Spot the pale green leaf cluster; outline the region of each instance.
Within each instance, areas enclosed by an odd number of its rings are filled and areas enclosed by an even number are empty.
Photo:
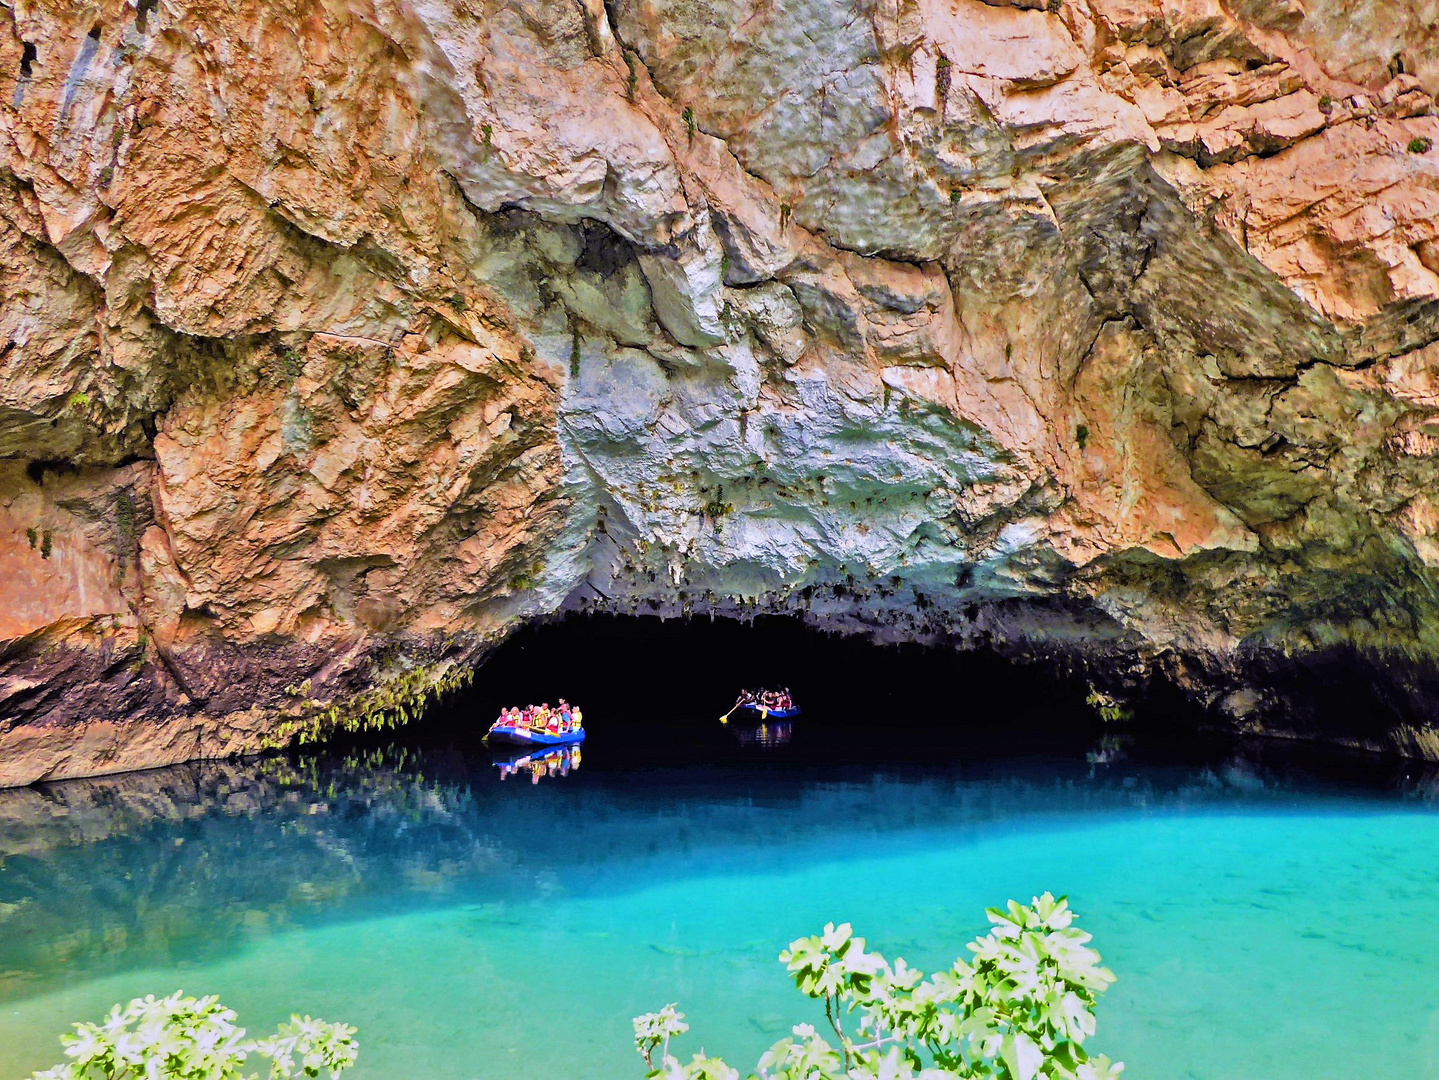
[[[671,1003],[657,1012],[644,1014],[633,1019],[635,1045],[649,1067],[653,1069],[653,1051],[660,1049],[663,1057],[667,1059],[669,1039],[673,1036],[682,1034],[689,1029],[681,1014],[677,1012],[675,1004]]]
[[[245,1068],[251,1056],[268,1059],[267,1080],[320,1076],[323,1071],[333,1078],[355,1063],[358,1053],[354,1027],[295,1015],[269,1039],[247,1040],[245,1029],[236,1025],[236,1013],[222,1005],[216,997],[192,998],[178,992],[160,1000],[151,995],[114,1008],[103,1022],[75,1024],[75,1034],[61,1037],[68,1062],[32,1076],[30,1080],[258,1080],[259,1075]]]
[[[834,1041],[821,1036],[812,1025],[800,1024],[761,1057],[754,1078],[774,1080],[1117,1080],[1124,1066],[1099,1055],[1090,1058],[1083,1044],[1095,1031],[1094,1007],[1115,978],[1088,944],[1092,936],[1078,929],[1066,900],[1047,893],[1026,907],[1011,900],[1006,910],[990,909],[991,932],[967,946],[974,956],[928,978],[898,958],[892,963],[867,949],[848,924],[826,926],[822,935],[798,939],[780,956],[801,992],[823,1003]],[[738,1072],[718,1060],[697,1055],[685,1065],[669,1053],[669,1038],[689,1029],[672,1005],[635,1020],[636,1041],[652,1077],[668,1080],[737,1080]]]

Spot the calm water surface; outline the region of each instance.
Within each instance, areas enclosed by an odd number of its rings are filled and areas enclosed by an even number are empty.
[[[253,1030],[269,1029],[293,1008],[358,1025],[362,1047],[356,1080],[520,1080],[639,1077],[628,1024],[634,1014],[677,1000],[694,1025],[688,1042],[745,1067],[807,1011],[775,959],[784,944],[830,920],[851,920],[877,949],[928,969],[948,963],[985,926],[984,907],[1046,890],[1067,893],[1119,981],[1100,1006],[1098,1048],[1127,1062],[1132,1078],[1439,1077],[1439,827],[1431,780],[1345,764],[1326,779],[1274,754],[1223,747],[1180,761],[1113,752],[1093,764],[1081,748],[1024,756],[992,751],[977,758],[941,735],[912,739],[903,751],[873,751],[819,721],[742,742],[713,724],[657,742],[615,732],[610,745],[596,736],[578,768],[533,784],[526,769],[504,780],[486,757],[469,751],[373,749],[344,758],[197,766],[0,794],[0,1080],[57,1062],[59,1032],[137,994],[218,993]]]

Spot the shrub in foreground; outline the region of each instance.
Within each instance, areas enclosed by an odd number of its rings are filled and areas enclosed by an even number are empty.
[[[1047,893],[1026,907],[1010,900],[1007,910],[988,909],[991,931],[968,946],[973,956],[927,978],[898,958],[892,963],[867,950],[848,924],[826,926],[823,935],[796,940],[781,956],[801,993],[823,1002],[833,1041],[802,1023],[761,1057],[753,1077],[770,1080],[1116,1080],[1124,1066],[1085,1052],[1084,1041],[1094,1033],[1096,1000],[1115,979],[1088,943],[1092,936],[1076,927],[1066,901]],[[669,1041],[689,1028],[673,1004],[634,1020],[635,1041],[652,1077],[664,1080],[737,1080],[739,1071],[700,1052],[685,1064],[669,1053]]]
[[[355,1063],[358,1053],[354,1027],[295,1015],[269,1039],[247,1039],[245,1029],[235,1025],[236,1013],[220,1004],[216,997],[192,998],[178,992],[159,1001],[152,996],[115,1006],[104,1022],[75,1024],[75,1035],[61,1036],[68,1062],[32,1076],[30,1080],[258,1080],[259,1075],[244,1068],[251,1057],[268,1059],[267,1080],[319,1076],[323,1069],[333,1078]]]

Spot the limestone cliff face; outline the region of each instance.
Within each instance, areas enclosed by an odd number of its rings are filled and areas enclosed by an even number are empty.
[[[347,718],[406,712],[523,621],[561,611],[794,612],[845,629],[1081,660],[1119,689],[1157,672],[1247,726],[1294,727],[1278,698],[1340,656],[1388,675],[1395,715],[1333,737],[1439,756],[1439,735],[1421,719],[1439,651],[1439,12],[1434,0],[617,0],[5,1],[0,64],[0,784],[225,754]]]

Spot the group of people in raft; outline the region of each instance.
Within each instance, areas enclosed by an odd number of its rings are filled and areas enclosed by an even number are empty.
[[[761,706],[771,710],[785,710],[793,707],[793,699],[788,687],[777,690],[741,691],[736,703],[736,708],[744,705]]]
[[[579,730],[583,719],[581,709],[570,705],[563,699],[559,699],[558,705],[553,708],[546,702],[538,706],[531,705],[523,708],[506,708],[502,710],[497,726],[501,726],[545,732],[554,735],[563,734]]]

